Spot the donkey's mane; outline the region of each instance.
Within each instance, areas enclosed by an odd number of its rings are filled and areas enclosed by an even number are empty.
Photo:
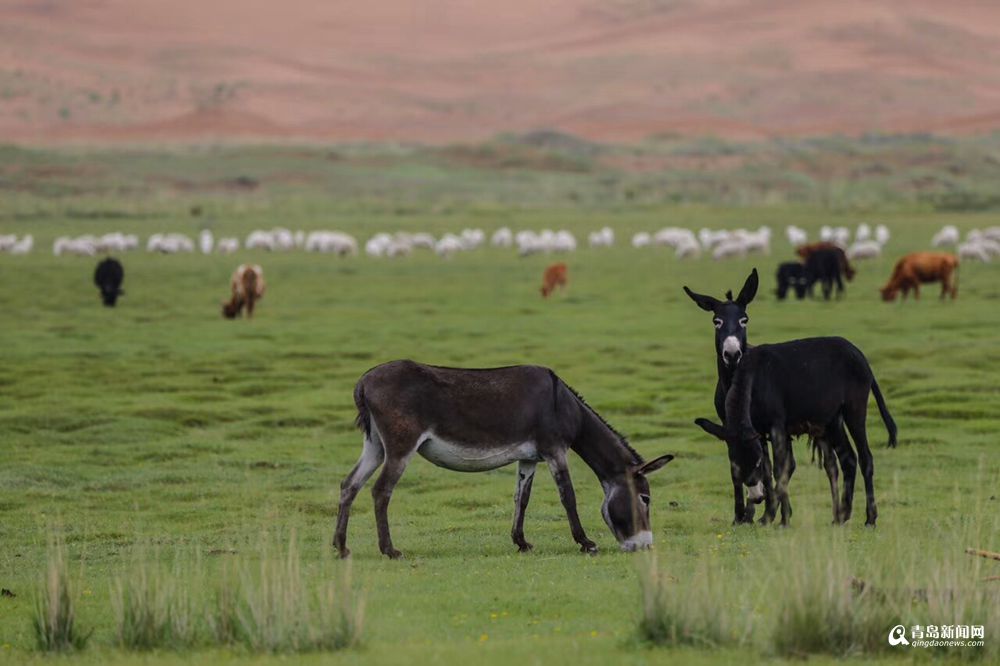
[[[644,462],[643,458],[633,449],[624,435],[618,431],[586,401],[580,393],[564,382],[561,383],[565,386],[589,412],[595,416],[603,425],[617,437],[619,441],[633,457],[635,465]]]

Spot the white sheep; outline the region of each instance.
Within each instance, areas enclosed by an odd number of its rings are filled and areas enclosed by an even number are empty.
[[[797,247],[806,244],[808,241],[808,235],[806,231],[794,225],[790,225],[785,228],[786,233],[786,237],[790,245]]]
[[[866,223],[860,223],[857,228],[855,234],[855,243],[870,240],[872,235],[871,227]]]
[[[33,235],[28,234],[12,245],[6,250],[13,255],[27,255],[32,251],[34,244],[34,240]]]
[[[933,247],[953,246],[958,244],[960,240],[960,234],[958,229],[953,225],[946,225],[932,237],[931,243]]]
[[[648,247],[651,243],[651,235],[647,232],[639,232],[634,234],[631,243],[632,247],[639,248]]]
[[[215,251],[222,254],[232,254],[239,250],[240,246],[239,239],[232,237],[224,237],[219,239],[215,246]]]
[[[886,225],[882,224],[878,224],[875,229],[875,239],[883,248],[890,239],[890,234],[889,230]]]
[[[873,240],[863,240],[861,241],[856,241],[846,252],[848,258],[854,260],[880,257],[882,249],[878,242]]]
[[[214,237],[210,230],[204,229],[199,233],[199,247],[202,254],[209,254],[212,252],[214,244]]]
[[[604,247],[610,247],[614,245],[615,236],[613,230],[608,227],[603,227],[600,231],[592,232],[588,235],[588,242],[591,248]]]
[[[491,246],[501,248],[510,248],[514,243],[514,233],[507,227],[502,227],[494,232],[490,240]]]
[[[985,262],[990,262],[991,258],[990,254],[983,246],[976,242],[968,242],[958,245],[957,252],[960,259],[975,260]]]
[[[462,251],[465,247],[460,237],[450,233],[446,233],[436,242],[435,251],[440,257],[449,258],[456,253]]]

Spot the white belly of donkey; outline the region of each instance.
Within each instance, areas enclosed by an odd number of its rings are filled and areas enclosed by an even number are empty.
[[[424,458],[436,465],[453,471],[478,472],[495,469],[517,461],[532,461],[536,462],[540,460],[535,443],[530,441],[498,446],[485,446],[453,442],[442,439],[429,431],[422,438],[418,451]]]

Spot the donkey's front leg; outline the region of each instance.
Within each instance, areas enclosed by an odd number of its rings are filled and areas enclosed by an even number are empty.
[[[752,515],[748,519],[746,514],[747,510],[745,500],[743,485],[739,478],[734,474],[732,478],[734,497],[734,518],[733,525],[737,525],[743,523],[752,522]],[[753,506],[751,503],[751,510]]]
[[[536,462],[518,461],[517,482],[514,498],[514,518],[511,536],[514,543],[518,548],[520,552],[526,552],[532,550],[533,546],[525,540],[523,529],[524,516],[529,500],[536,466]]]
[[[569,521],[573,538],[581,547],[581,552],[593,554],[597,552],[597,545],[587,537],[577,514],[575,494],[570,477],[565,451],[559,450],[546,459],[556,484]]]

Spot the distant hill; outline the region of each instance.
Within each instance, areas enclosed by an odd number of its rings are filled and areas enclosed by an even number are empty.
[[[0,141],[166,141],[214,138],[251,139],[393,140],[438,143],[478,140],[504,133],[529,133],[536,141],[565,141],[564,133],[601,141],[631,141],[657,135],[714,135],[737,138],[876,132],[964,133],[1000,129],[1000,2],[920,0],[517,0],[492,3],[455,0],[337,2],[216,0],[0,0]]]

